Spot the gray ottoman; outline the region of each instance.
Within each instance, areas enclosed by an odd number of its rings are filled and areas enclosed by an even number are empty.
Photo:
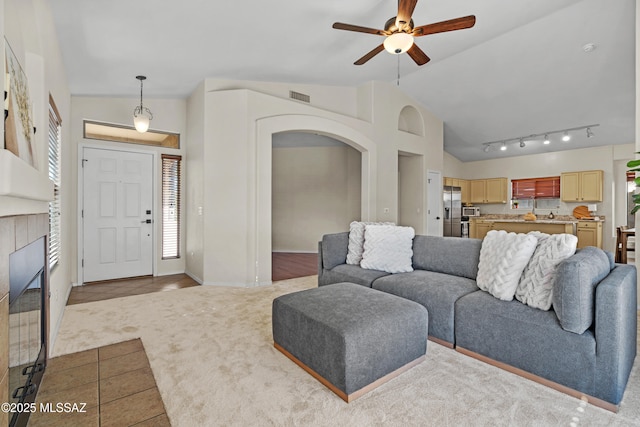
[[[403,298],[351,283],[339,283],[280,296],[273,301],[272,312],[272,327],[275,347],[347,402],[351,401],[423,361],[426,353],[428,322],[428,313],[424,306]]]

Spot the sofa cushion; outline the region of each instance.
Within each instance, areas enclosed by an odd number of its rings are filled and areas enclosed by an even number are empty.
[[[475,280],[478,272],[478,265],[482,240],[453,237],[445,237],[416,235],[414,239],[413,244],[413,268],[416,269],[438,272],[467,278]]]
[[[388,225],[366,225],[365,232],[364,250],[362,260],[360,264],[362,268],[389,272],[390,273],[400,273],[413,271],[412,264],[412,257],[413,253],[412,249],[415,232],[412,227],[407,227]]]
[[[348,234],[349,238],[348,245],[348,249],[346,259],[346,264],[359,265],[362,259],[364,250],[365,230],[366,225],[395,225],[391,222],[372,222],[352,221],[350,224],[350,230]]]
[[[537,245],[537,238],[529,234],[508,233],[503,230],[490,230],[482,242],[478,269],[477,284],[480,289],[487,291],[498,299],[509,301],[513,299],[521,274],[529,261]]]
[[[587,331],[580,335],[568,333],[562,329],[553,311],[542,311],[523,304],[515,300],[507,302],[496,299],[486,292],[479,291],[462,297],[457,302],[455,308],[455,323],[456,345],[460,348],[472,351],[590,395],[595,394],[596,352],[596,340],[592,331]]]
[[[379,278],[373,282],[372,287],[376,289],[414,301],[426,307],[429,314],[429,336],[437,338],[455,344],[454,333],[454,304],[457,299],[464,295],[478,290],[474,280],[462,277],[424,270],[416,270],[409,273],[395,274]]]
[[[330,270],[324,270],[318,280],[319,286],[320,286],[343,282],[349,282],[358,284],[367,287],[371,287],[373,281],[381,277],[389,275],[389,273],[381,271],[364,269],[359,266],[345,264],[341,264]]]
[[[611,265],[608,255],[601,249],[594,247],[586,247],[559,264],[557,269],[552,298],[553,307],[563,329],[574,333],[581,334],[587,330],[593,322],[594,316],[595,292],[597,284],[608,275],[611,270]]]
[[[574,254],[577,246],[577,236],[570,234],[548,234],[535,231],[528,233],[536,236],[538,241],[535,251],[521,275],[515,295],[516,299],[530,306],[544,310],[550,310],[552,303],[553,286],[555,279],[557,266],[560,262]]]

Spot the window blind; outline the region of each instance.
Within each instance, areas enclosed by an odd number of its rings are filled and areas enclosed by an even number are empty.
[[[181,156],[162,154],[162,259],[180,258],[180,221],[181,173]]]
[[[54,199],[49,204],[49,266],[51,270],[58,264],[61,250],[61,196],[60,192],[61,180],[61,120],[54,102],[50,96],[49,110],[48,146],[49,146],[48,158],[49,178],[54,184]]]
[[[529,199],[533,198],[537,199],[544,198],[560,198],[560,176],[555,176],[553,177],[533,178],[512,180],[512,199]]]

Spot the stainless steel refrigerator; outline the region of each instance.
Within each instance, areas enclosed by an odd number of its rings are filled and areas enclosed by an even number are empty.
[[[462,212],[461,195],[461,187],[444,186],[443,196],[444,204],[444,210],[443,214],[444,222],[443,235],[448,236],[461,237],[461,216]]]

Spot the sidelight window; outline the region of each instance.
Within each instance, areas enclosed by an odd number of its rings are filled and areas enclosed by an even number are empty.
[[[180,258],[180,207],[181,185],[181,156],[162,154],[162,259]]]

